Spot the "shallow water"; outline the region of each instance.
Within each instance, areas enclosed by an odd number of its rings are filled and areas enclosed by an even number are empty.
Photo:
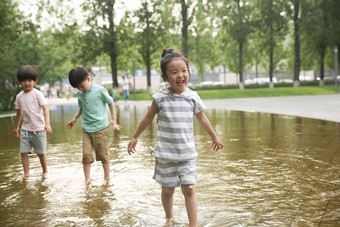
[[[199,157],[197,161],[197,180],[196,189],[199,205],[198,210],[200,226],[310,226],[320,225],[335,226],[340,225],[340,133],[339,124],[325,121],[279,115],[221,110],[207,110],[206,114],[225,147],[221,152],[212,151],[209,137],[195,120],[195,136]],[[0,119],[0,178],[0,226],[162,226],[165,221],[160,196],[160,187],[152,178],[155,158],[149,153],[155,141],[156,131],[156,122],[146,129],[139,139],[136,155],[129,156],[126,151],[129,140],[141,119],[147,110],[147,106],[117,106],[118,121],[122,128],[120,132],[114,132],[111,128],[111,178],[109,182],[103,181],[103,170],[99,162],[93,164],[91,169],[92,181],[89,185],[85,185],[82,167],[81,127],[80,120],[71,131],[66,130],[66,124],[76,112],[77,106],[51,106],[51,122],[54,134],[48,137],[47,156],[49,174],[46,179],[42,179],[40,164],[36,155],[30,155],[30,178],[22,179],[22,169],[19,152],[19,140],[11,135],[15,119],[11,117]],[[178,188],[175,193],[174,210],[176,226],[186,226],[188,222],[182,194]]]

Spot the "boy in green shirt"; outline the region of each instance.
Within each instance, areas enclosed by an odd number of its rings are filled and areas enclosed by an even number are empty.
[[[115,85],[112,89],[112,96],[115,102],[117,101],[118,93],[117,87]]]
[[[120,126],[116,123],[116,114],[113,100],[105,88],[92,82],[87,70],[82,66],[77,66],[70,71],[69,75],[69,79],[71,86],[78,89],[78,104],[80,108],[78,110],[71,121],[67,124],[67,128],[71,130],[78,118],[82,115],[83,147],[83,163],[85,179],[86,184],[90,182],[90,167],[94,160],[92,153],[93,149],[95,152],[97,161],[101,161],[103,165],[104,175],[104,179],[108,180],[110,173],[109,160],[110,162],[109,151],[109,136],[108,129],[109,125],[113,126],[114,130],[120,130]],[[112,119],[109,124],[106,105],[109,105]]]

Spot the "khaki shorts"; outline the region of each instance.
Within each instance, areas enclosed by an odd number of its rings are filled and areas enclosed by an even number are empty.
[[[94,162],[93,151],[94,149],[96,157],[96,161],[100,161],[104,164],[109,163],[110,159],[109,154],[109,135],[108,128],[105,128],[101,130],[96,132],[88,132],[82,131],[83,137],[83,158],[82,163],[84,164],[88,163],[92,163]]]

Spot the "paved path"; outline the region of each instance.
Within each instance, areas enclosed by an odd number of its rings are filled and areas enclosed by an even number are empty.
[[[297,96],[275,97],[248,98],[230,99],[222,99],[202,100],[208,108],[234,110],[254,112],[262,112],[297,116],[309,118],[325,120],[329,121],[340,122],[340,94],[336,94],[332,95],[315,95]],[[75,98],[66,99],[50,98],[48,101],[49,105],[73,105],[77,104],[77,99]],[[150,105],[151,101],[128,101],[129,105],[139,104]],[[118,105],[124,105],[124,101],[118,101]],[[7,116],[12,116],[12,114]]]
[[[203,100],[205,104],[208,108],[220,108],[229,110],[233,110],[257,112],[273,113],[278,114],[291,115],[324,120],[338,122],[340,122],[340,94],[335,94],[333,95],[315,95],[297,96],[275,97],[251,98],[230,99],[210,100]]]
[[[316,95],[296,96],[274,97],[249,98],[227,99],[207,99],[203,100],[204,104],[209,108],[235,110],[253,112],[275,113],[276,114],[290,115],[337,122],[340,122],[340,94],[335,94],[333,95]],[[136,103],[150,104],[150,101],[136,101]],[[132,100],[130,104],[135,103]]]

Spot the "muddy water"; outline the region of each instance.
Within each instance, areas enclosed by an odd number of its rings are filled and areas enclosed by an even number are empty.
[[[340,133],[339,124],[331,122],[279,115],[220,110],[207,110],[206,114],[225,146],[223,151],[215,152],[210,149],[210,139],[201,127],[195,121],[195,136],[199,157],[197,161],[197,180],[196,188],[199,205],[198,209],[200,226],[337,226],[340,222],[340,153]],[[92,182],[88,186],[84,182],[81,160],[81,131],[80,122],[70,131],[66,130],[66,124],[77,110],[77,106],[56,106],[51,108],[51,122],[54,132],[53,136],[48,137],[47,156],[49,175],[46,179],[42,179],[39,161],[35,154],[30,155],[31,176],[27,179],[22,178],[22,168],[19,153],[19,140],[11,136],[15,118],[0,118],[0,178],[0,226],[162,226],[164,222],[164,213],[160,199],[160,186],[152,180],[154,160],[150,152],[155,140],[156,132],[156,122],[146,129],[140,138],[137,148],[137,154],[129,156],[126,151],[129,139],[146,111],[146,106],[117,106],[118,120],[123,129],[119,132],[110,131],[111,137],[111,180],[107,182],[103,180],[103,171],[100,163],[94,163],[91,168]],[[175,193],[174,210],[176,226],[186,226],[188,223],[183,196],[178,188]]]

